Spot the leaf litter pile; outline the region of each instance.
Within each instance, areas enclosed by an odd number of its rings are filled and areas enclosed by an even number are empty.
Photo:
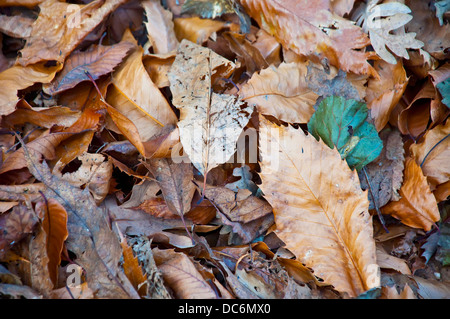
[[[0,150],[0,298],[243,298],[328,299],[363,298],[414,299],[450,297],[450,205],[450,127],[449,0],[419,0],[399,1],[206,0],[79,0],[68,2],[53,0],[0,0]]]

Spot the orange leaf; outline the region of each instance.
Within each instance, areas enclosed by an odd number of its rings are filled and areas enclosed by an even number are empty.
[[[41,201],[36,204],[36,213],[43,215],[43,219],[42,226],[47,236],[46,243],[47,254],[49,259],[48,262],[48,266],[50,277],[55,286],[57,283],[58,267],[61,261],[61,253],[63,249],[64,241],[68,238],[67,221],[67,213],[64,207],[59,202],[52,198],[45,201]]]
[[[62,64],[65,59],[89,33],[120,5],[126,0],[95,0],[86,5],[79,5],[70,3],[60,2],[56,0],[46,0],[39,5],[40,11],[38,18],[34,23],[30,36],[27,40],[25,47],[20,51],[22,56],[18,59],[18,63],[24,66],[42,61],[54,60]]]
[[[297,256],[298,260],[314,270],[314,274],[333,286],[338,290],[355,297],[367,290],[380,285],[371,217],[368,211],[367,191],[362,192],[356,171],[351,171],[336,149],[330,149],[321,141],[316,141],[312,135],[305,135],[301,129],[274,125],[260,116],[261,181],[260,188],[273,208],[276,226],[276,233],[289,249]]]
[[[347,72],[352,72],[358,74],[365,74],[377,76],[376,72],[367,61],[377,55],[372,52],[361,51],[370,44],[369,38],[360,28],[350,21],[331,13],[329,1],[321,1],[313,2],[305,0],[269,0],[242,0],[241,3],[249,15],[257,21],[260,27],[273,36],[286,48],[290,49],[300,55],[311,57],[316,62],[325,58],[333,65]]]
[[[399,193],[402,198],[398,201],[393,201],[382,208],[383,214],[390,214],[406,225],[416,228],[421,228],[428,231],[434,223],[440,220],[440,216],[435,197],[431,193],[430,188],[424,175],[421,169],[412,158],[407,158],[405,164],[404,177],[404,181]]]
[[[137,258],[133,254],[133,250],[127,243],[126,239],[122,237],[120,243],[122,247],[123,253],[123,258],[124,260],[123,267],[125,274],[141,297],[146,294],[146,284],[144,284],[147,280],[147,275],[143,274],[141,266],[140,266]]]

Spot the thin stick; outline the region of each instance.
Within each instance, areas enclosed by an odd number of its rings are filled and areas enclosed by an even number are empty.
[[[372,190],[372,187],[366,170],[364,166],[363,168],[364,174],[367,182],[372,199],[380,221],[384,229],[388,234],[389,232],[385,224],[385,222],[381,212],[376,202],[376,200]]]

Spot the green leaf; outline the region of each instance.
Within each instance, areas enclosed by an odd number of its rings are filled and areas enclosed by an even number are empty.
[[[360,170],[366,165],[378,157],[382,149],[383,145],[374,126],[366,121],[368,112],[366,104],[358,101],[337,96],[331,96],[324,99],[319,105],[316,111],[312,116],[308,124],[308,131],[317,139],[321,138],[331,149],[336,146],[342,158],[347,160],[348,165],[353,169]]]
[[[450,78],[449,78],[444,81],[439,83],[436,87],[437,87],[439,91],[442,96],[442,103],[446,105],[449,109],[450,107]]]

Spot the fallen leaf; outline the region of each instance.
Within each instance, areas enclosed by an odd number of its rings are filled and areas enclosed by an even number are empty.
[[[113,82],[114,86],[107,96],[108,103],[134,123],[139,133],[140,138],[142,142],[147,141],[153,137],[166,125],[175,124],[177,120],[175,114],[157,86],[153,83],[142,62],[143,54],[143,49],[139,47],[130,32],[126,32],[122,41],[129,41],[135,44],[134,50],[113,74]]]
[[[440,215],[437,205],[436,200],[430,190],[426,178],[423,174],[421,169],[412,158],[407,158],[405,162],[404,179],[402,187],[400,189],[399,193],[401,197],[399,201],[390,202],[382,208],[382,214],[389,214],[398,219],[406,225],[416,228],[421,228],[427,231],[431,229],[432,225],[440,219]]]
[[[233,176],[241,178],[238,181],[231,183],[226,184],[225,187],[236,192],[237,192],[241,189],[245,189],[249,190],[252,194],[252,195],[256,196],[260,195],[260,191],[257,186],[252,180],[253,175],[250,171],[250,170],[249,166],[245,165],[246,166],[238,167],[234,168],[233,172]]]
[[[386,3],[378,4],[379,0],[370,0],[365,7],[365,14],[360,18],[365,20],[362,26],[364,31],[368,32],[373,48],[382,59],[391,64],[396,64],[397,60],[387,49],[387,48],[397,56],[409,59],[407,49],[419,49],[425,44],[415,38],[416,33],[412,32],[410,33],[400,32],[397,29],[401,28],[411,20],[414,16],[407,14],[412,11],[408,6],[400,2],[393,1]],[[398,33],[396,34],[394,30],[397,30]]]
[[[188,256],[182,253],[175,252],[173,249],[161,250],[155,247],[152,251],[157,266],[163,276],[165,282],[173,291],[176,297],[180,299],[216,299],[217,297],[212,287],[209,285],[198,271]]]
[[[348,100],[339,96],[330,96],[322,101],[308,123],[308,131],[317,139],[321,138],[330,148],[336,147],[343,158],[345,158],[350,168],[360,171],[363,167],[377,158],[382,149],[383,145],[374,126],[366,121],[367,115],[367,108],[366,104],[352,99]]]
[[[381,60],[379,61],[375,61],[374,66],[380,77],[379,79],[369,79],[368,83],[366,101],[371,112],[371,116],[374,120],[374,124],[378,132],[382,130],[388,122],[392,111],[402,96],[407,86],[409,78],[407,76],[401,60],[398,60],[396,64],[391,64]]]
[[[147,166],[161,188],[164,198],[168,206],[172,213],[177,214],[182,217],[191,209],[191,202],[196,188],[192,181],[193,177],[193,166],[189,163],[175,163],[170,159],[149,159],[147,162]]]
[[[170,86],[173,97],[173,104],[180,109],[180,119],[178,126],[180,133],[180,140],[184,149],[192,163],[204,177],[212,169],[220,164],[225,163],[234,153],[236,149],[236,143],[242,130],[249,121],[253,108],[252,106],[243,107],[243,102],[235,96],[210,92],[214,82],[214,76],[221,74],[229,74],[233,68],[233,64],[210,50],[197,45],[184,39],[178,50],[177,56],[169,74]]]
[[[120,5],[126,1],[122,0],[96,0],[86,5],[80,5],[60,2],[56,0],[46,0],[39,4],[40,12],[38,18],[33,24],[31,33],[24,48],[21,51],[21,56],[16,63],[25,66],[42,61],[48,61],[53,60],[63,64],[65,59],[87,35],[113,11]]]
[[[366,74],[376,76],[376,72],[366,60],[374,58],[374,52],[364,52],[363,49],[370,44],[369,39],[362,29],[345,19],[328,11],[330,6],[328,1],[317,2],[313,4],[304,0],[300,1],[266,1],[244,0],[240,2],[251,17],[255,19],[260,27],[273,36],[285,47],[292,50],[297,54],[309,57],[316,61],[325,58],[333,65],[347,72],[352,72],[358,74]]]
[[[19,38],[25,38],[29,37],[32,29],[32,25],[34,21],[33,19],[22,15],[16,15],[10,16],[4,15],[0,15],[0,31],[5,34],[12,37]]]
[[[177,49],[178,43],[174,30],[174,24],[172,20],[172,13],[164,8],[160,3],[160,1],[150,0],[146,0],[141,3],[145,11],[147,22],[144,23],[147,31],[148,38],[152,46],[154,54],[163,54],[168,53]]]
[[[450,133],[450,121],[447,120],[446,124],[439,125],[426,132],[421,143],[411,145],[410,150],[416,162],[421,168],[429,183],[432,191],[440,184],[445,183],[450,180],[450,166],[449,162],[450,150],[450,139],[447,138]]]
[[[276,233],[289,249],[297,256],[298,260],[314,270],[315,275],[333,285],[337,290],[354,296],[379,285],[378,269],[375,253],[375,243],[372,236],[372,224],[368,209],[367,192],[361,192],[358,178],[355,171],[351,171],[335,149],[331,149],[321,141],[317,141],[310,135],[306,136],[301,130],[290,127],[278,127],[261,118],[260,124],[261,176],[262,182],[260,186],[266,198],[273,208],[276,226]],[[333,262],[329,262],[330,253],[333,257]],[[301,151],[297,145],[301,145]],[[270,144],[272,149],[268,149]]]
[[[72,53],[65,61],[63,69],[57,75],[53,81],[49,84],[44,86],[44,92],[50,95],[55,95],[72,88],[83,81],[89,81],[90,77],[85,73],[88,73],[95,81],[102,75],[112,72],[127,54],[129,50],[133,47],[132,43],[124,41],[112,46],[91,46],[87,51],[77,51]]]
[[[80,162],[81,160],[81,166],[74,172],[69,173],[69,172],[63,174],[61,171],[61,162],[58,162],[53,169],[53,174],[63,180],[75,186],[79,187],[83,186],[90,191],[96,203],[99,204],[104,200],[109,191],[113,169],[112,163],[107,158],[105,162],[105,156],[100,154],[95,154],[85,153],[77,157]]]
[[[391,255],[386,252],[383,248],[377,245],[377,261],[381,269],[392,269],[396,271],[406,275],[410,275],[412,274],[405,260]]]
[[[280,120],[290,123],[304,123],[308,122],[314,112],[314,104],[319,96],[309,88],[306,80],[307,68],[305,64],[287,63],[283,63],[276,67],[272,66],[257,73],[253,74],[252,78],[242,87],[239,93],[240,98],[250,104],[256,105],[257,110],[262,114],[271,115]]]
[[[0,86],[2,89],[0,92],[0,115],[7,115],[13,112],[19,99],[17,95],[20,90],[30,87],[35,83],[48,83],[52,81],[56,73],[60,70],[62,66],[46,67],[43,63],[31,65],[26,67],[17,65],[7,69],[0,73]]]
[[[54,286],[56,286],[58,282],[58,270],[61,260],[61,255],[64,243],[68,236],[67,223],[67,213],[63,206],[59,202],[52,198],[38,202],[35,209],[36,213],[42,216],[42,226],[46,236],[46,253],[48,257],[48,269],[50,278],[52,281]]]
[[[365,166],[366,173],[359,171],[359,176],[362,189],[367,190],[371,184],[371,193],[375,197],[375,201],[370,194],[369,198],[370,204],[369,209],[373,209],[384,206],[390,201],[395,201],[400,199],[399,190],[402,184],[403,179],[404,159],[404,154],[403,141],[401,135],[398,130],[385,129],[378,134],[383,142],[383,148],[379,156],[372,162]],[[369,184],[366,179],[365,174],[369,177]]]
[[[396,286],[388,287],[390,286],[384,286],[380,289],[382,289],[381,299],[417,299],[417,298],[413,291],[407,283],[399,293]]]
[[[190,18],[174,18],[174,28],[176,36],[179,41],[186,39],[194,43],[201,44],[207,41],[210,36],[216,32],[225,28],[227,23],[221,21],[209,19],[202,19],[198,17],[192,17]]]

